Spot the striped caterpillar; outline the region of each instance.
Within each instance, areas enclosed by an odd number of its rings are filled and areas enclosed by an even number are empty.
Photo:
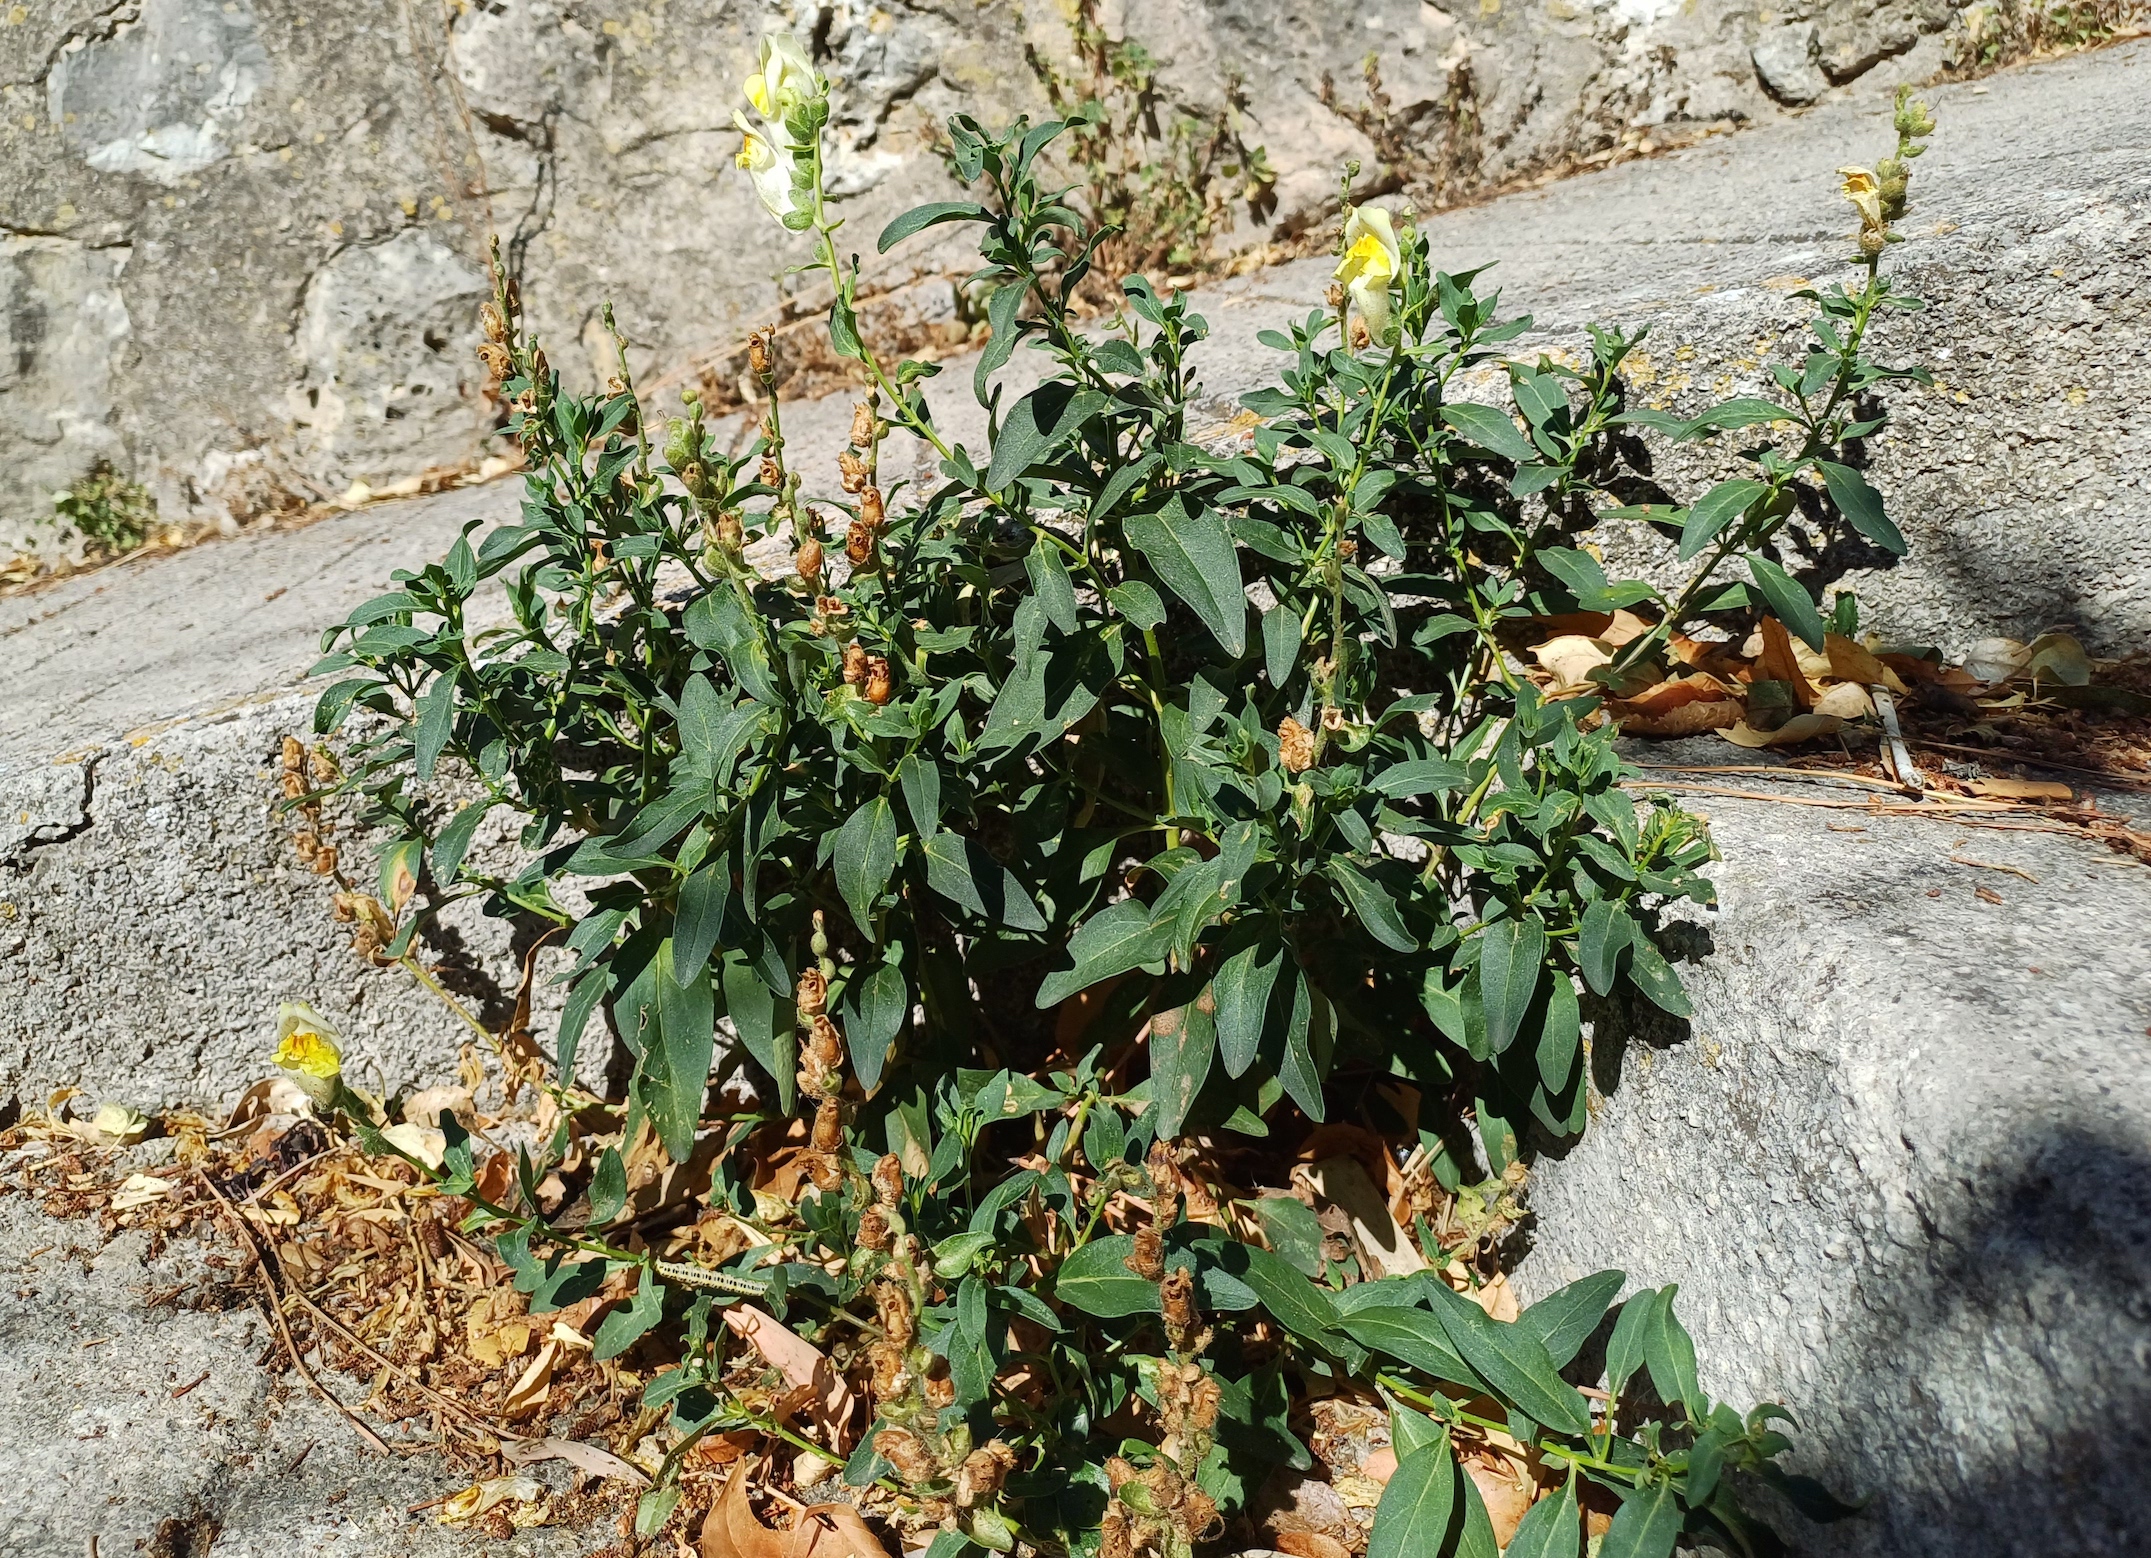
[[[738,1297],[761,1297],[768,1292],[768,1279],[714,1270],[683,1262],[656,1261],[655,1270],[660,1277],[683,1287],[723,1293]]]

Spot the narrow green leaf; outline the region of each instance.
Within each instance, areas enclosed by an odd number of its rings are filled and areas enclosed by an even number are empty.
[[[1370,1306],[1341,1315],[1338,1326],[1362,1345],[1423,1371],[1440,1380],[1476,1389],[1483,1383],[1457,1352],[1435,1314],[1420,1308],[1392,1304]]]
[[[1464,786],[1467,776],[1460,766],[1442,759],[1431,758],[1410,760],[1393,764],[1371,778],[1369,787],[1390,799],[1407,799],[1426,794],[1457,790]]]
[[[743,952],[728,949],[722,959],[722,982],[728,1015],[744,1047],[775,1085],[780,1106],[788,1115],[794,1107],[796,1088],[796,1051],[795,1012],[793,1002],[776,997],[759,971]]]
[[[1480,448],[1514,462],[1521,463],[1536,459],[1537,451],[1508,415],[1492,407],[1469,403],[1457,403],[1443,408],[1443,420],[1453,430]]]
[[[1395,902],[1386,890],[1340,855],[1329,860],[1328,872],[1341,888],[1354,916],[1365,930],[1382,945],[1401,952],[1417,951],[1420,943],[1405,926]]]
[[[1867,540],[1896,556],[1906,555],[1908,545],[1900,530],[1887,516],[1881,496],[1858,470],[1833,462],[1817,461],[1829,494],[1854,529]]]
[[[1445,1545],[1456,1498],[1456,1468],[1445,1427],[1437,1440],[1402,1457],[1380,1499],[1368,1542],[1366,1558],[1435,1558]]]
[[[892,1044],[911,1016],[911,994],[901,969],[889,963],[879,963],[851,985],[844,997],[845,1040],[856,1079],[869,1096],[878,1087]]]
[[[1236,658],[1245,651],[1247,605],[1236,551],[1224,522],[1215,511],[1202,506],[1190,511],[1183,496],[1176,494],[1158,511],[1128,515],[1123,531],[1161,579],[1194,612],[1228,654]]]
[[[920,205],[904,212],[887,224],[878,238],[877,252],[885,254],[895,245],[928,228],[950,222],[991,222],[992,214],[987,208],[973,201],[943,201]]]
[[[885,795],[877,795],[860,806],[840,829],[835,842],[833,864],[836,883],[856,924],[871,942],[877,939],[874,906],[889,884],[897,856],[897,828],[893,808]]]
[[[1607,1346],[1604,1388],[1616,1399],[1644,1360],[1644,1335],[1653,1317],[1657,1295],[1656,1290],[1643,1289],[1628,1298],[1623,1304]]]
[[[1559,1093],[1567,1086],[1580,1044],[1580,1007],[1573,983],[1566,972],[1556,968],[1550,971],[1545,1021],[1537,1048],[1536,1057],[1540,1078],[1548,1093]]]
[[[601,1361],[620,1356],[641,1337],[656,1326],[663,1317],[663,1292],[653,1266],[643,1266],[637,1292],[627,1306],[615,1308],[601,1323],[595,1339],[593,1357]]]
[[[967,837],[946,831],[934,834],[922,846],[930,886],[941,895],[983,917],[1015,929],[1040,932],[1046,930],[1046,920],[1015,874],[1002,866],[983,847]]]
[[[1489,1048],[1496,1054],[1504,1052],[1514,1038],[1530,1006],[1540,979],[1546,941],[1544,921],[1530,912],[1487,923],[1481,933],[1482,948],[1476,971]]]
[[[1164,622],[1166,615],[1163,601],[1155,589],[1142,580],[1133,580],[1106,591],[1107,599],[1124,618],[1139,630],[1153,629]]]
[[[1618,973],[1621,955],[1627,948],[1634,929],[1634,922],[1624,907],[1613,899],[1598,899],[1588,905],[1583,913],[1579,931],[1578,960],[1583,977],[1593,993],[1603,997],[1611,992]]]
[[[417,700],[415,709],[416,725],[413,737],[414,761],[418,778],[424,782],[432,779],[440,756],[452,733],[456,691],[460,673],[450,672],[438,675]]]
[[[1026,570],[1034,595],[1055,627],[1064,633],[1074,633],[1077,627],[1077,601],[1072,583],[1058,546],[1042,535],[1035,541],[1025,560]]]
[[[1213,1063],[1216,1049],[1216,1019],[1197,1001],[1176,1010],[1157,1014],[1151,1020],[1149,1042],[1153,1106],[1157,1111],[1157,1135],[1168,1140],[1178,1136]]]
[[[441,831],[434,841],[431,853],[431,868],[434,881],[443,887],[453,884],[471,845],[477,827],[495,803],[489,800],[480,800],[463,807]]]
[[[1273,688],[1286,687],[1295,666],[1301,643],[1300,615],[1281,603],[1273,606],[1262,615],[1261,624],[1266,674]]]
[[[1766,484],[1747,479],[1736,479],[1718,483],[1691,506],[1679,542],[1679,558],[1684,561],[1691,559],[1711,543],[1727,524],[1769,492]]]
[[[1708,1407],[1699,1387],[1694,1343],[1672,1310],[1678,1284],[1662,1289],[1656,1299],[1642,1336],[1645,1363],[1661,1402],[1681,1405],[1691,1418],[1700,1418]]]
[[[1598,1558],[1670,1558],[1685,1521],[1671,1483],[1662,1482],[1634,1494],[1620,1507],[1599,1547]]]
[[[1806,588],[1794,580],[1777,564],[1759,555],[1751,555],[1748,559],[1750,573],[1774,613],[1784,625],[1818,653],[1824,649],[1825,625]]]
[[[1071,937],[1065,951],[1073,966],[1050,973],[1037,994],[1036,1005],[1043,1010],[1104,979],[1165,957],[1171,941],[1172,923],[1151,924],[1149,907],[1136,899],[1123,899],[1092,915]]]
[[[658,1009],[660,1033],[644,1055],[644,1075],[651,1085],[646,1096],[652,1120],[667,1153],[676,1162],[686,1162],[692,1154],[714,1051],[714,1016],[713,993],[706,965],[683,982],[674,974],[672,941],[668,939],[659,949]]]
[[[1597,1327],[1626,1280],[1622,1271],[1606,1270],[1581,1279],[1549,1295],[1522,1311],[1515,1323],[1538,1338],[1558,1369],[1567,1366]]]
[[[1279,1079],[1286,1093],[1311,1118],[1319,1122],[1327,1116],[1323,1088],[1334,1045],[1333,1015],[1328,1001],[1312,983],[1303,969],[1294,969],[1291,1005],[1286,1027],[1283,1063],[1279,1067]]]
[[[1629,974],[1632,981],[1651,1001],[1674,1016],[1691,1017],[1693,1009],[1678,976],[1652,942],[1639,931],[1631,940]]]
[[[731,888],[730,859],[722,856],[689,875],[680,888],[675,921],[673,977],[684,981],[704,970],[720,935]]]
[[[1562,1379],[1544,1344],[1528,1330],[1494,1320],[1477,1304],[1438,1283],[1428,1283],[1424,1289],[1455,1351],[1507,1402],[1537,1421],[1567,1433],[1583,1434],[1590,1430],[1590,1415],[1584,1398]]]
[[[1062,1262],[1055,1277],[1055,1296],[1083,1312],[1103,1318],[1116,1318],[1135,1314],[1160,1312],[1158,1283],[1140,1278],[1127,1269],[1125,1262],[1134,1249],[1134,1238],[1128,1234],[1094,1239],[1078,1248]]]
[[[1543,1496],[1527,1511],[1505,1550],[1505,1558],[1578,1558],[1581,1543],[1580,1512],[1575,1486],[1572,1481],[1565,1485],[1560,1496]]]
[[[1241,949],[1225,961],[1211,983],[1217,1007],[1216,1022],[1218,1051],[1228,1075],[1236,1078],[1246,1073],[1258,1053],[1274,983],[1283,962],[1282,949],[1272,944],[1256,943]]]

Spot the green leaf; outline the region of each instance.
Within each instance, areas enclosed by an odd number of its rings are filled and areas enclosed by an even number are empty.
[[[689,979],[704,969],[720,935],[731,888],[730,858],[722,856],[689,875],[680,888],[675,920],[673,974],[676,979]]]
[[[944,831],[927,838],[922,848],[929,883],[936,892],[984,918],[1020,930],[1043,932],[1047,923],[1035,903],[1013,872],[1000,865],[983,847],[967,837]]]
[[[1785,626],[1818,652],[1824,649],[1825,625],[1805,587],[1790,578],[1779,565],[1759,555],[1751,555],[1748,559],[1750,572],[1773,612]]]
[[[1402,1457],[1380,1499],[1367,1546],[1366,1558],[1437,1558],[1446,1542],[1456,1498],[1456,1469],[1445,1426],[1437,1440]]]
[[[1074,1251],[1060,1266],[1055,1278],[1055,1295],[1069,1305],[1094,1316],[1110,1318],[1161,1311],[1157,1283],[1138,1277],[1124,1265],[1134,1248],[1134,1237],[1122,1235],[1095,1239]]]
[[[1653,1317],[1657,1295],[1656,1290],[1644,1289],[1633,1295],[1624,1302],[1607,1346],[1605,1372],[1605,1388],[1611,1396],[1617,1398],[1635,1372],[1644,1363],[1644,1335]]]
[[[1631,940],[1629,976],[1634,985],[1660,1008],[1677,1017],[1691,1017],[1694,1011],[1678,976],[1652,942],[1639,931]]]
[[[1026,556],[1025,563],[1034,596],[1040,603],[1052,624],[1064,633],[1074,633],[1077,627],[1077,601],[1072,583],[1058,545],[1041,535]]]
[[[1323,1087],[1334,1047],[1334,1018],[1329,1002],[1308,977],[1304,969],[1295,969],[1291,1007],[1286,1027],[1283,1063],[1279,1066],[1279,1079],[1285,1091],[1309,1117],[1319,1122],[1327,1115]]]
[[[1559,1093],[1567,1086],[1580,1044],[1580,1014],[1578,998],[1569,974],[1557,968],[1551,970],[1544,1025],[1537,1048],[1536,1059],[1541,1082],[1549,1093]]]
[[[1106,396],[1096,391],[1078,391],[1062,381],[1050,380],[1017,401],[1003,421],[983,483],[988,491],[998,492],[1043,459],[1109,403]]]
[[[1339,1327],[1360,1344],[1423,1371],[1440,1380],[1476,1389],[1484,1384],[1457,1352],[1436,1316],[1427,1310],[1403,1305],[1372,1305],[1340,1316]]]
[[[1264,1195],[1253,1202],[1252,1207],[1262,1226],[1270,1250],[1306,1275],[1319,1278],[1324,1268],[1324,1233],[1314,1211],[1304,1203],[1289,1195]]]
[[[991,222],[994,214],[985,207],[970,201],[944,201],[919,205],[899,215],[884,228],[878,240],[877,252],[885,254],[895,245],[928,228],[950,222]]]
[[[870,1096],[878,1086],[892,1044],[911,1015],[911,994],[901,969],[886,961],[876,965],[847,989],[844,999],[845,1040],[856,1080]]]
[[[1619,1508],[1599,1548],[1597,1558],[1670,1558],[1684,1523],[1684,1516],[1670,1482],[1663,1482],[1634,1494]]]
[[[796,1087],[796,1049],[795,1014],[793,1002],[776,997],[747,955],[733,948],[723,953],[722,980],[728,1014],[744,1047],[775,1083],[780,1108],[789,1115],[794,1106]]]
[[[423,782],[432,780],[440,756],[452,732],[458,672],[439,674],[417,700],[415,708],[416,725],[413,738],[414,761],[418,778]]]
[[[1245,652],[1247,604],[1236,551],[1225,524],[1215,511],[1201,506],[1191,512],[1182,496],[1176,493],[1159,512],[1129,514],[1123,531],[1163,581],[1195,613],[1229,655],[1236,658]]]
[[[463,807],[440,832],[433,844],[431,854],[431,870],[435,882],[444,887],[452,885],[472,843],[477,826],[496,803],[490,800],[480,800]]]
[[[1606,1270],[1581,1279],[1536,1302],[1521,1312],[1514,1323],[1537,1337],[1558,1369],[1567,1366],[1597,1327],[1626,1280],[1622,1271]]]
[[[1299,614],[1283,604],[1273,606],[1261,616],[1261,624],[1266,674],[1273,688],[1283,688],[1292,676],[1301,644],[1301,624]]]
[[[913,825],[923,835],[930,835],[938,830],[942,811],[942,777],[939,765],[932,759],[913,753],[904,758],[898,767],[898,778]]]
[[[1659,1398],[1668,1405],[1681,1404],[1692,1419],[1701,1419],[1708,1405],[1699,1388],[1694,1343],[1671,1309],[1677,1290],[1677,1284],[1662,1289],[1654,1302],[1642,1336],[1645,1363]]]
[[[1462,788],[1467,776],[1458,765],[1442,759],[1414,759],[1390,765],[1369,781],[1369,788],[1391,799],[1407,799],[1426,794],[1451,791]]]
[[[1176,1011],[1156,1014],[1151,1018],[1149,1044],[1153,1106],[1157,1111],[1157,1132],[1161,1139],[1177,1138],[1211,1068],[1216,1049],[1215,1017],[1198,1002],[1191,1002]]]
[[[1584,1398],[1562,1379],[1544,1343],[1530,1331],[1494,1320],[1477,1304],[1436,1282],[1424,1285],[1435,1312],[1457,1353],[1507,1402],[1535,1420],[1566,1433],[1583,1434],[1590,1431],[1590,1415]]]
[[[1736,479],[1718,483],[1691,506],[1679,542],[1679,559],[1689,560],[1710,544],[1728,523],[1769,492],[1767,485],[1748,479]]]
[[[1543,1496],[1525,1513],[1504,1553],[1506,1558],[1578,1558],[1581,1541],[1580,1512],[1575,1485],[1572,1479],[1558,1496]]]
[[[1420,943],[1405,926],[1395,902],[1386,890],[1341,856],[1335,856],[1328,862],[1328,872],[1341,888],[1354,916],[1375,940],[1395,951],[1410,952],[1418,950]]]
[[[669,1157],[683,1163],[692,1155],[714,1051],[714,997],[706,966],[682,983],[673,972],[673,943],[669,938],[659,946],[657,1002],[659,1029],[642,1057],[647,1100],[653,1124]]]
[[[1505,1051],[1514,1038],[1530,1006],[1539,983],[1546,942],[1544,922],[1535,913],[1523,913],[1487,923],[1481,933],[1481,951],[1475,974],[1480,992],[1488,1045],[1495,1054]]]
[[[1153,629],[1164,622],[1166,613],[1163,601],[1155,589],[1144,581],[1134,580],[1109,589],[1106,593],[1107,599],[1122,616],[1139,630]]]
[[[663,1292],[653,1266],[642,1267],[640,1282],[633,1300],[627,1306],[615,1308],[603,1321],[595,1338],[593,1357],[601,1362],[619,1356],[661,1321],[663,1314]]]
[[[1586,907],[1579,927],[1578,964],[1588,987],[1599,996],[1609,995],[1618,974],[1621,954],[1626,950],[1635,929],[1634,922],[1624,907],[1613,899],[1597,899]]]
[[[1236,1078],[1246,1073],[1258,1053],[1274,983],[1283,962],[1283,949],[1273,944],[1253,943],[1225,960],[1211,983],[1216,1003],[1217,1048],[1228,1075]]]
[[[1327,1294],[1277,1254],[1251,1245],[1226,1244],[1226,1269],[1252,1289],[1272,1318],[1303,1339],[1334,1346],[1333,1334],[1340,1329],[1340,1315]]]
[[[1393,1450],[1399,1461],[1444,1440],[1448,1431],[1447,1426],[1426,1414],[1391,1400],[1389,1414]]]
[[[598,1229],[611,1222],[625,1206],[627,1194],[624,1162],[617,1148],[607,1147],[599,1156],[588,1190],[589,1227]]]
[[[839,830],[834,846],[833,865],[836,883],[858,927],[871,943],[878,940],[874,909],[882,893],[887,889],[896,862],[898,834],[894,811],[886,795],[877,795],[860,806]]]
[[[1450,428],[1478,447],[1516,463],[1528,462],[1537,458],[1537,451],[1508,415],[1492,407],[1469,403],[1457,403],[1442,408],[1443,420]]]
[[[1037,994],[1036,1005],[1042,1009],[1055,1005],[1089,986],[1147,963],[1162,961],[1171,945],[1172,923],[1152,924],[1149,907],[1136,899],[1123,899],[1096,913],[1076,930],[1065,949],[1072,966],[1049,974]]]
[[[1908,544],[1898,527],[1887,517],[1882,498],[1859,471],[1841,464],[1817,460],[1830,496],[1855,530],[1867,540],[1896,556],[1904,556],[1908,550]]]

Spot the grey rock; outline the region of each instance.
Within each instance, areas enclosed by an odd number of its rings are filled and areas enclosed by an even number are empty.
[[[758,208],[732,164],[731,110],[763,27],[786,24],[819,40],[837,87],[830,166],[838,206],[863,241],[906,205],[949,193],[933,127],[958,108],[995,120],[1046,109],[1024,50],[1066,62],[1068,35],[1054,9],[854,0],[747,10],[715,0],[590,0],[387,8],[361,0],[49,0],[0,30],[0,283],[8,295],[9,361],[0,362],[0,553],[60,551],[40,521],[53,491],[104,459],[150,486],[166,516],[246,524],[286,504],[477,462],[495,415],[471,359],[469,283],[497,232],[560,368],[585,385],[613,371],[594,305],[612,297],[642,383],[689,383],[736,351],[747,330],[811,300],[811,283],[780,279]],[[1745,0],[1487,1],[1460,9],[1396,0],[1342,7],[1295,0],[1165,0],[1102,9],[1109,29],[1144,42],[1161,61],[1165,104],[1220,108],[1237,81],[1248,126],[1278,174],[1274,211],[1237,213],[1228,247],[1301,232],[1333,210],[1338,170],[1350,158],[1391,184],[1448,162],[1471,184],[1519,179],[1716,124],[1780,116],[1748,58],[1766,22]],[[1951,12],[1940,0],[1833,0],[1799,22],[1831,82],[1932,72]],[[969,261],[951,239],[868,260],[868,288],[945,299]],[[1410,167],[1388,168],[1352,118],[1367,54],[1376,53]]]
[[[1720,906],[1682,917],[1694,1021],[1601,1022],[1591,1061],[1603,1102],[1578,1146],[1537,1163],[1531,1180],[1532,1247],[1516,1276],[1527,1301],[1592,1270],[1621,1268],[1635,1285],[1680,1284],[1678,1308],[1696,1339],[1705,1391],[1739,1405],[1779,1399],[1797,1415],[1800,1468],[1874,1504],[1855,1521],[1802,1531],[1802,1552],[1981,1558],[2043,1547],[2121,1558],[2151,1541],[2151,1487],[2139,1473],[2151,1432],[2151,870],[2074,839],[1699,797],[1725,860],[1712,869]]]
[[[1750,52],[1758,78],[1775,99],[1789,105],[1805,105],[1816,101],[1830,86],[1817,61],[1817,31],[1813,24],[1789,24],[1768,29],[1759,37]]]
[[[424,1452],[385,1456],[364,1446],[347,1423],[292,1375],[266,1368],[277,1346],[264,1314],[203,1261],[205,1245],[184,1235],[153,1256],[139,1230],[104,1243],[95,1221],[55,1222],[18,1195],[0,1196],[0,1343],[10,1362],[0,1374],[0,1450],[11,1471],[0,1493],[0,1550],[16,1558],[79,1558],[88,1550],[125,1555],[151,1542],[167,1522],[177,1522],[182,1545],[165,1549],[231,1558],[285,1558],[302,1551],[330,1558],[432,1558],[506,1550],[520,1558],[570,1558],[603,1538],[547,1527],[521,1533],[505,1547],[410,1512],[466,1485],[439,1457]],[[174,1294],[228,1296],[233,1308],[172,1304]],[[329,1376],[354,1405],[364,1391]],[[533,1473],[564,1486],[554,1466]]]

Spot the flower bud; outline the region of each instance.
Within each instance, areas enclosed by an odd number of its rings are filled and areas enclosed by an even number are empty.
[[[738,555],[744,544],[744,530],[738,514],[729,511],[718,516],[713,530],[717,546],[727,554]]]

